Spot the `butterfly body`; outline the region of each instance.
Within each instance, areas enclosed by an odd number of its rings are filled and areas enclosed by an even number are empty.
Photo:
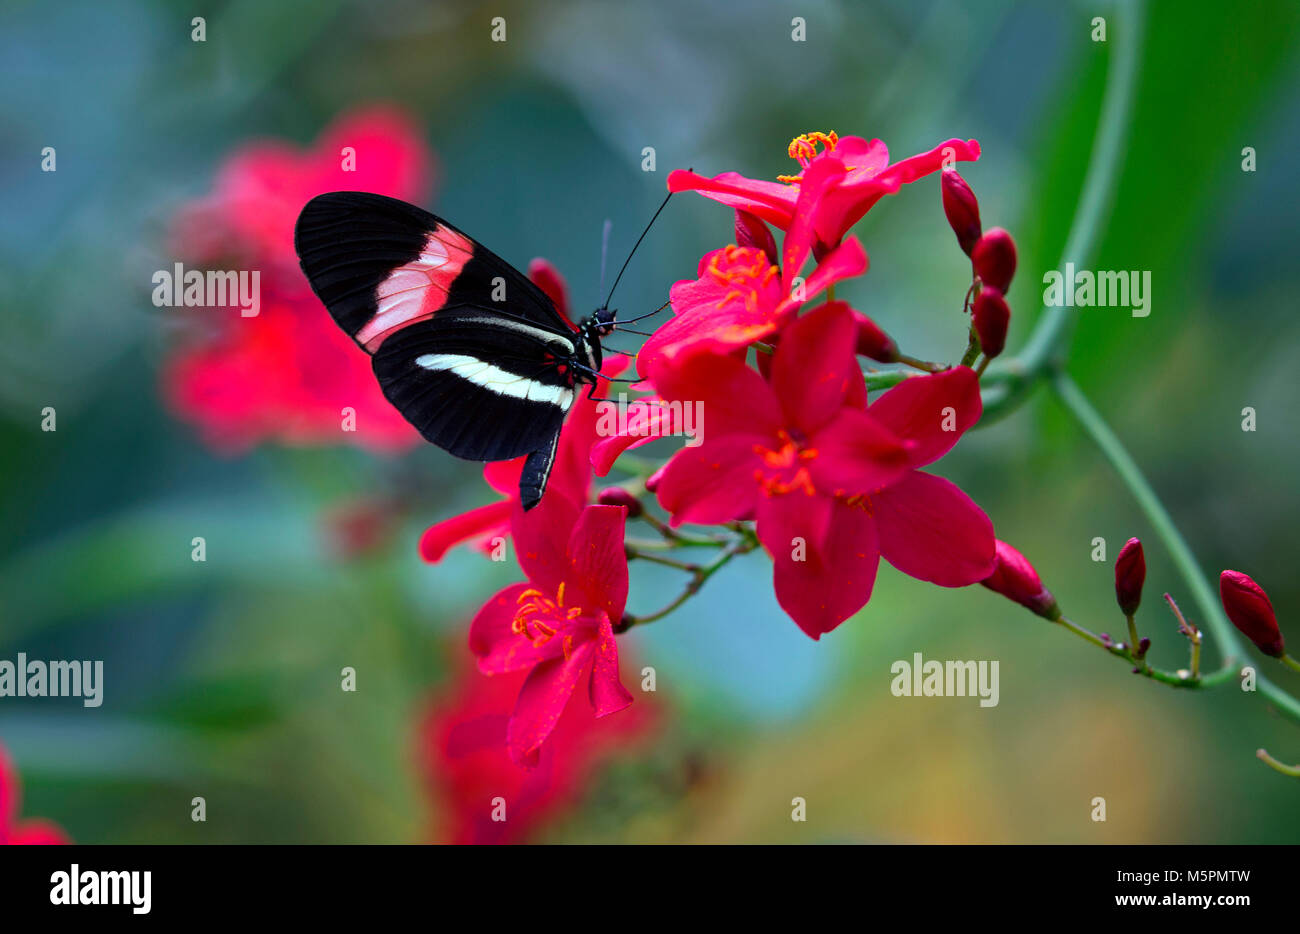
[[[524,509],[537,505],[545,489],[565,415],[584,386],[593,387],[604,359],[600,339],[612,330],[615,313],[603,307],[575,325],[540,288],[513,267],[444,220],[405,202],[366,192],[335,192],[317,196],[302,209],[294,242],[305,274],[337,323],[372,357],[373,369],[385,396],[428,440],[460,458],[487,462],[527,456],[519,485]]]

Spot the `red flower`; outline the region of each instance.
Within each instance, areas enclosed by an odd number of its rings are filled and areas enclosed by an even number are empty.
[[[206,442],[219,450],[238,452],[265,441],[298,444],[356,443],[379,451],[401,450],[419,441],[418,433],[387,402],[373,377],[369,358],[336,326],[308,286],[294,255],[293,232],[298,211],[314,195],[336,189],[367,190],[413,201],[428,197],[433,155],[408,120],[393,109],[373,108],[349,114],[325,130],[315,146],[305,151],[279,141],[254,142],[235,152],[218,172],[212,194],[183,207],[172,224],[172,252],[187,265],[260,273],[260,312],[244,318],[233,309],[208,309],[201,328],[194,328],[173,353],[163,372],[163,393],[176,415],[197,424]]]
[[[664,399],[702,402],[706,417],[703,444],[679,451],[657,477],[656,493],[675,526],[684,522],[709,524],[756,517],[758,535],[774,558],[776,595],[782,607],[808,635],[817,639],[861,608],[870,597],[880,556],[912,576],[947,586],[964,586],[984,579],[994,570],[994,540],[990,520],[961,491],[944,479],[913,469],[940,458],[981,415],[977,377],[966,367],[904,381],[865,411],[866,390],[854,353],[857,327],[846,305],[833,301],[802,317],[786,328],[772,361],[770,384],[738,359],[693,353],[678,366],[660,363],[652,379]]]
[[[509,461],[488,463],[484,469],[484,480],[504,498],[438,523],[427,529],[420,540],[420,553],[424,560],[435,563],[441,560],[449,549],[464,542],[473,541],[482,551],[490,550],[492,540],[508,536],[512,511],[518,500],[518,482],[526,456]],[[554,489],[575,503],[586,504],[590,498],[592,479],[591,452],[597,440],[597,405],[583,392],[576,399],[564,425],[556,458],[547,486],[547,496]],[[565,281],[559,272],[547,261],[539,258],[532,261],[529,268],[530,279],[547,293],[567,320],[572,320]],[[629,360],[622,356],[609,356],[601,370],[607,377],[616,377],[626,370]]]
[[[0,845],[47,844],[66,844],[71,842],[65,832],[52,822],[41,819],[18,820],[21,792],[19,780],[15,767],[5,748],[0,744]]]
[[[516,843],[526,840],[542,825],[578,801],[603,762],[611,755],[640,741],[653,729],[658,715],[654,707],[641,702],[618,717],[598,719],[577,705],[567,709],[543,748],[536,768],[522,769],[512,762],[505,748],[510,709],[527,675],[522,672],[484,677],[474,670],[460,673],[449,691],[438,699],[423,720],[420,729],[420,758],[426,781],[442,815],[441,838],[456,844]],[[493,820],[494,798],[505,800],[505,820]]]
[[[887,146],[878,139],[869,141],[858,137],[839,137],[834,133],[809,133],[793,139],[787,153],[801,165],[800,175],[782,176],[777,182],[750,179],[731,171],[708,179],[688,171],[676,170],[669,175],[668,184],[670,191],[697,190],[707,197],[757,216],[783,230],[790,229],[798,215],[799,186],[806,184],[811,167],[828,162],[838,163],[844,175],[817,200],[811,226],[817,242],[826,247],[837,245],[845,234],[883,196],[895,193],[904,185],[941,169],[948,158],[967,161],[979,159],[980,147],[975,140],[950,139],[927,152],[890,164]]]
[[[506,733],[511,759],[524,766],[536,765],[541,746],[553,730],[573,692],[584,682],[598,718],[626,708],[633,700],[618,678],[618,653],[612,626],[623,618],[628,590],[628,572],[623,540],[626,509],[594,504],[583,509],[562,493],[552,490],[532,512],[513,510],[512,529],[517,558],[529,581],[511,585],[493,596],[471,622],[469,649],[478,657],[480,670],[489,675],[528,670]]]
[[[813,250],[814,208],[823,194],[845,177],[845,167],[833,160],[815,164],[807,173],[797,194],[796,213],[783,242],[780,268],[772,264],[764,247],[729,246],[705,255],[700,261],[696,280],[680,280],[669,290],[675,317],[656,330],[638,355],[638,371],[645,377],[660,358],[674,356],[685,349],[728,353],[771,336],[789,320],[803,304],[839,280],[864,273],[868,259],[859,242],[852,237],[824,255],[805,281],[800,281],[802,269]]]
[[[1277,623],[1275,612],[1265,591],[1250,576],[1237,571],[1225,570],[1221,573],[1220,586],[1221,601],[1227,615],[1236,627],[1264,653],[1272,657],[1279,658],[1285,654],[1285,643]]]

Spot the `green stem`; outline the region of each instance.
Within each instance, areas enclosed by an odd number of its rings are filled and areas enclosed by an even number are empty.
[[[711,576],[736,556],[754,550],[759,543],[751,531],[746,530],[743,535],[737,538],[712,561],[705,565],[682,565],[674,562],[670,565],[691,571],[692,577],[683,590],[674,600],[659,610],[644,616],[626,615],[614,631],[621,633],[635,626],[654,622],[671,614],[699,591]],[[645,555],[638,555],[637,557],[666,564],[670,562],[657,556]]]
[[[1256,754],[1259,759],[1272,768],[1281,773],[1291,777],[1300,778],[1300,766],[1293,766],[1287,765],[1274,758],[1265,749],[1259,748]]]
[[[699,565],[670,558],[657,554],[645,552],[634,546],[625,545],[625,550],[629,559],[636,559],[677,569],[693,574],[700,570]]]
[[[1181,688],[1205,689],[1218,687],[1236,679],[1239,670],[1234,666],[1227,666],[1201,679],[1195,670],[1187,678],[1177,672],[1171,672],[1152,667],[1136,655],[1135,649],[1108,643],[1092,632],[1062,616],[1054,622],[1083,639],[1134,666],[1138,673],[1158,682]]]
[[[1134,657],[1139,659],[1139,663],[1141,667],[1147,667],[1145,661],[1141,661],[1139,656],[1140,648],[1140,641],[1137,630],[1135,618],[1132,614],[1127,614],[1126,618],[1129,637],[1129,647],[1130,651]]]
[[[1192,593],[1223,658],[1222,666],[1225,670],[1237,668],[1245,653],[1233,627],[1224,614],[1215,593],[1202,573],[1189,547],[1156,494],[1122,443],[1068,375],[1058,371],[1052,376],[1052,385],[1063,403],[1105,455],[1167,548],[1186,585]],[[1271,683],[1261,673],[1256,680],[1257,691],[1293,719],[1300,722],[1300,701]]]

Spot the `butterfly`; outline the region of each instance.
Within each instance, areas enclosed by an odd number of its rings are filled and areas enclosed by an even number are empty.
[[[571,321],[535,283],[474,239],[433,214],[400,200],[365,192],[331,192],[314,197],[303,209],[295,227],[295,249],[309,282],[338,325],[372,356],[372,367],[385,396],[427,440],[460,458],[478,461],[507,460],[527,455],[520,479],[520,501],[526,511],[542,500],[565,418],[579,391],[593,392],[604,360],[601,339],[614,331],[616,313],[605,304],[580,322]]]

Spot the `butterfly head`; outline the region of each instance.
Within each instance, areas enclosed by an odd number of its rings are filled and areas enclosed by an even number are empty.
[[[582,328],[588,338],[600,339],[608,336],[613,332],[617,311],[604,307],[596,309],[583,323]]]

